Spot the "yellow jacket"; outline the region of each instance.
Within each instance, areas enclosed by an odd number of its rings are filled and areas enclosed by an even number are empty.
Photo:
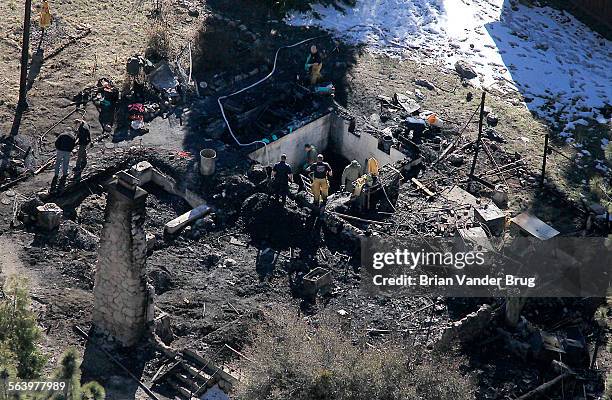
[[[377,160],[373,157],[367,160],[366,171],[366,173],[370,174],[374,176],[378,176],[379,174],[379,164]]]

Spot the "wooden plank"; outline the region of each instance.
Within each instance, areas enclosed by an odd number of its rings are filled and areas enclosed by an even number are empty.
[[[210,212],[211,208],[205,204],[203,204],[180,216],[166,223],[165,227],[165,231],[172,234],[178,231],[192,222],[204,216]]]
[[[431,197],[435,195],[435,194],[424,185],[416,178],[411,178],[411,181],[420,189],[426,194]]]

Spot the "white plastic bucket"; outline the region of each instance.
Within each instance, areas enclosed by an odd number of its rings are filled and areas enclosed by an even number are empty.
[[[215,150],[211,149],[204,149],[200,151],[200,171],[203,176],[209,176],[215,174],[216,163],[216,159],[217,155]]]

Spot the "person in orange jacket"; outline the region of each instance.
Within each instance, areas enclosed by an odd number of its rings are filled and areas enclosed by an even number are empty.
[[[49,0],[43,0],[41,12],[40,17],[40,26],[43,31],[48,28],[51,24],[52,20],[52,17],[50,11],[50,7],[48,1]]]

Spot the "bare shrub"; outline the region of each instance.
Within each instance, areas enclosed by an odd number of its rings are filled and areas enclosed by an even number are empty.
[[[145,53],[145,57],[153,62],[157,62],[170,59],[171,51],[171,44],[169,28],[167,24],[163,22],[160,22],[153,25],[150,29],[148,33],[147,45]]]
[[[434,357],[398,342],[375,348],[355,346],[331,319],[326,318],[315,326],[308,325],[305,321],[291,315],[286,311],[269,314],[255,333],[252,344],[245,350],[245,354],[252,362],[244,361],[242,382],[238,389],[237,398],[247,400],[369,400],[377,399],[394,400],[462,400],[472,399],[475,387],[471,380],[458,371],[458,362],[442,356]]]

